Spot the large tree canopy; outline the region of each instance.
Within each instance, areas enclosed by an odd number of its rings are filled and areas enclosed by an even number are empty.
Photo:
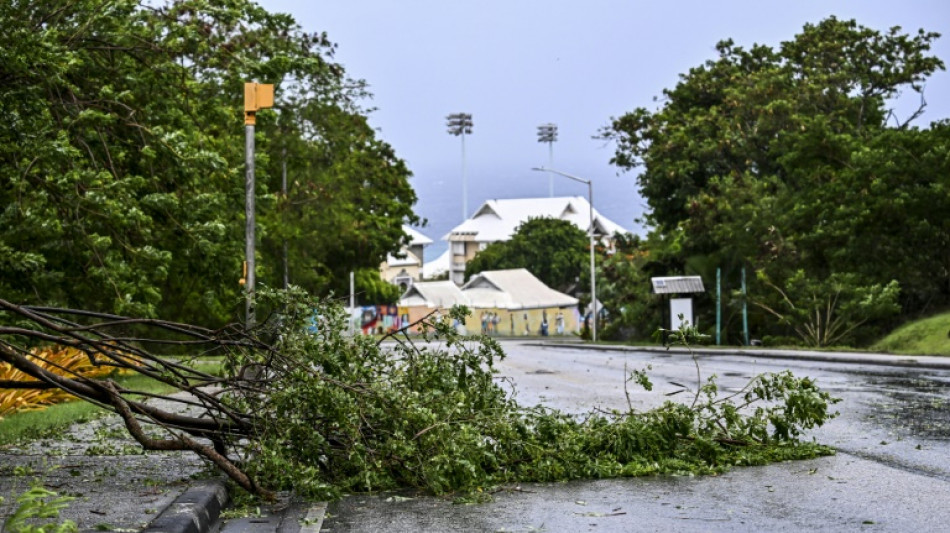
[[[927,77],[945,65],[927,52],[938,34],[922,31],[906,35],[898,26],[883,33],[834,17],[806,26],[800,34],[776,48],[758,45],[747,50],[727,40],[717,44],[719,57],[689,71],[673,89],[664,91],[665,104],[653,112],[641,107],[615,120],[605,133],[618,143],[613,162],[624,169],[643,168],[638,177],[641,193],[652,209],[648,217],[657,242],[676,243],[663,257],[676,256],[681,269],[695,258],[730,269],[745,265],[759,271],[762,283],[753,294],[774,309],[783,295],[774,288],[801,272],[814,279],[846,279],[857,287],[884,287],[896,279],[906,313],[950,301],[950,147],[950,124],[935,123],[925,130],[912,125],[925,109],[924,87]],[[908,117],[895,117],[888,109],[888,99],[902,93],[920,93],[920,109]]]
[[[275,286],[282,280],[282,242],[288,242],[292,281],[320,295],[345,289],[348,270],[375,269],[388,252],[397,251],[403,239],[402,223],[418,221],[410,208],[415,200],[406,166],[371,130],[358,103],[367,96],[363,82],[348,80],[341,67],[331,61],[334,47],[324,35],[303,33],[290,16],[271,14],[247,0],[181,0],[162,5],[134,0],[103,2],[96,0],[54,1],[17,0],[0,4],[0,111],[6,119],[0,123],[0,293],[11,299],[211,323],[227,319],[242,288],[238,285],[243,257],[244,170],[243,85],[247,80],[276,84],[276,110],[259,113],[257,130],[260,279]],[[278,194],[285,160],[289,184],[287,197]]]
[[[551,218],[532,218],[520,225],[509,241],[501,241],[490,244],[476,255],[466,266],[466,279],[477,273],[487,270],[518,268],[526,268],[540,280],[550,287],[562,291],[566,291],[575,286],[582,275],[588,271],[589,255],[589,238],[586,233],[569,221]]]

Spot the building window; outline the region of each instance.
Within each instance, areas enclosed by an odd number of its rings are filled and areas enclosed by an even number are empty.
[[[400,276],[393,279],[394,284],[400,287],[400,289],[404,292],[409,289],[412,285],[413,281],[411,277],[405,276]]]
[[[461,241],[452,241],[452,253],[455,255],[465,255],[465,243]]]

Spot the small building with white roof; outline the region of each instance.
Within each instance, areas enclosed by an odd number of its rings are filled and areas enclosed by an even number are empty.
[[[552,289],[539,280],[524,268],[481,272],[460,288],[450,281],[417,282],[404,293],[397,306],[406,309],[411,323],[428,315],[445,316],[453,305],[465,305],[473,311],[462,326],[467,331],[496,335],[517,336],[532,335],[569,335],[579,330],[580,318],[577,299]]]

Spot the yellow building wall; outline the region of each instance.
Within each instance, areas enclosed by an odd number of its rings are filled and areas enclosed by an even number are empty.
[[[576,307],[566,308],[553,307],[549,308],[514,310],[492,308],[474,309],[464,324],[470,334],[484,333],[501,336],[541,336],[542,323],[547,320],[547,336],[570,336],[579,331],[580,317]],[[483,321],[485,327],[483,331]]]
[[[537,309],[515,310],[492,308],[483,308],[471,309],[471,313],[466,319],[464,325],[467,334],[478,334],[483,333],[500,336],[540,336],[542,323],[546,318],[548,326],[547,336],[572,336],[580,331],[581,319],[576,307],[564,308],[551,307]],[[413,323],[436,311],[436,309],[423,306],[400,308],[407,311],[409,323]],[[438,314],[432,317],[444,317],[448,321],[449,309],[438,309]],[[411,328],[411,333],[419,333],[419,326]],[[559,314],[563,325],[559,331]],[[497,321],[488,319],[497,317]],[[485,329],[483,330],[483,316]]]

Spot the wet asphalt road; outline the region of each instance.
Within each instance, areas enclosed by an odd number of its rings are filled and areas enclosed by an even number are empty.
[[[716,355],[699,357],[702,379],[715,372],[722,390],[736,390],[757,373],[791,369],[797,376],[808,375],[843,401],[836,406],[841,415],[813,433],[819,441],[837,447],[837,456],[751,468],[740,468],[719,477],[674,477],[607,480],[547,485],[524,485],[496,494],[492,504],[454,505],[450,500],[407,494],[354,495],[330,504],[321,532],[390,531],[790,531],[950,531],[950,371],[928,369]],[[640,410],[665,400],[664,393],[680,389],[673,382],[695,387],[697,370],[688,354],[583,350],[505,342],[508,358],[499,365],[502,374],[516,382],[519,402],[525,405],[541,404],[580,414],[594,408],[625,409],[624,371],[652,366],[648,373],[655,385],[653,393],[630,390],[632,404]],[[673,397],[689,402],[688,392]]]

